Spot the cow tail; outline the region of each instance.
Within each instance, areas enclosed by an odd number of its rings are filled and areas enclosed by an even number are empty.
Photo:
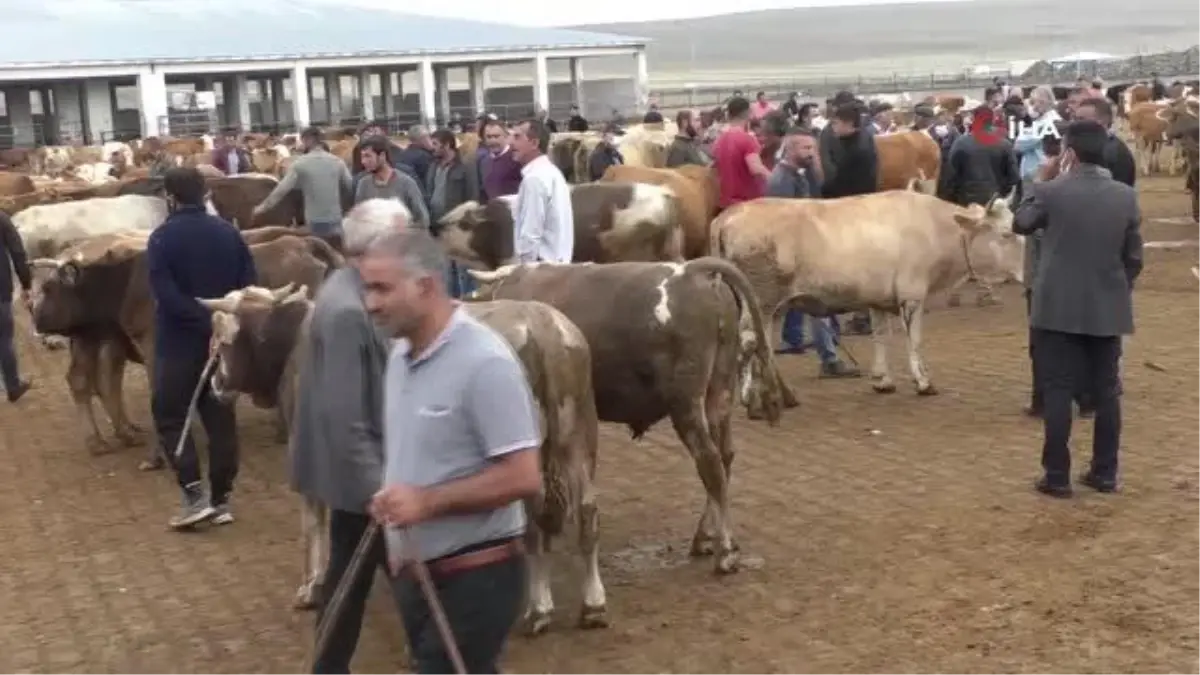
[[[557,401],[562,400],[562,392],[558,390],[559,379],[539,368],[532,392],[541,408],[545,431],[543,441],[539,450],[543,487],[535,518],[540,529],[548,536],[561,534],[573,503],[571,491],[570,469],[567,442],[560,424]],[[527,341],[520,351],[521,362],[548,364],[554,362],[544,351],[543,345],[535,338]],[[535,374],[529,371],[526,376]]]
[[[762,310],[752,286],[742,271],[729,261],[715,257],[710,256],[692,260],[686,263],[688,271],[695,270],[702,273],[718,275],[734,293],[741,303],[743,312],[749,312],[756,340],[755,354],[769,387],[774,381],[773,373],[775,367]]]
[[[309,247],[310,252],[319,260],[327,266],[326,278],[335,270],[343,266],[345,262],[344,257],[333,248],[327,241],[320,237],[314,236],[306,237]]]

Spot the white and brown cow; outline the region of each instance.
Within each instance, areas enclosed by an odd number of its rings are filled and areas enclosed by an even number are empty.
[[[504,337],[519,357],[540,412],[544,440],[540,451],[543,485],[541,495],[525,503],[532,525],[526,536],[530,557],[528,629],[536,633],[548,629],[554,610],[548,556],[550,539],[561,534],[566,523],[578,520],[579,544],[585,567],[580,622],[584,627],[606,626],[606,597],[598,562],[598,514],[593,483],[598,447],[597,417],[591,377],[591,360],[586,337],[562,314],[545,303],[498,301],[469,303],[464,309]],[[303,291],[287,286],[274,291],[255,287],[232,292],[224,298],[199,300],[212,312],[213,331],[218,345],[219,362],[212,379],[213,391],[227,400],[240,393],[248,394],[260,406],[280,406],[289,429],[301,375],[300,346],[306,343],[313,304]],[[302,522],[306,553],[304,581],[296,593],[296,608],[312,608],[328,562],[327,514],[323,504],[304,498]]]
[[[668,418],[693,459],[708,499],[691,544],[692,555],[716,554],[715,567],[720,574],[738,569],[738,555],[729,518],[729,477],[734,454],[731,426],[739,369],[746,368],[755,374],[773,372],[774,365],[757,303],[745,276],[731,264],[714,258],[703,258],[683,263],[533,264],[507,266],[491,272],[471,272],[480,284],[477,297],[485,299],[538,300],[552,305],[579,327],[587,339],[592,355],[592,377],[599,420],[627,425],[636,440],[663,418]],[[780,408],[771,379],[753,378],[770,421],[778,421]],[[750,317],[755,331],[745,337],[738,329],[743,315]],[[746,356],[744,345],[756,346],[754,353]]]
[[[679,201],[670,188],[639,183],[590,183],[571,187],[571,197],[575,231],[574,262],[654,261],[682,259],[683,235],[679,220]],[[512,262],[514,257],[514,216],[516,196],[491,199],[485,204],[469,201],[452,210],[439,221],[443,246],[450,257],[474,269],[493,269]]]
[[[966,276],[984,276],[983,262],[971,255],[973,242],[984,233],[1000,237],[1010,248],[1020,245],[1011,231],[1012,213],[1004,199],[993,199],[986,207],[975,205],[964,208],[919,192],[899,190],[832,200],[757,199],[724,211],[712,225],[712,250],[741,269],[753,284],[754,293],[768,315],[775,318],[788,305],[820,317],[851,311],[870,310],[875,351],[872,374],[874,390],[888,393],[895,390],[887,365],[884,337],[890,314],[900,316],[908,341],[910,368],[918,393],[928,395],[936,393],[920,354],[923,308],[930,294],[956,286]],[[1006,258],[1019,266],[1020,255]]]

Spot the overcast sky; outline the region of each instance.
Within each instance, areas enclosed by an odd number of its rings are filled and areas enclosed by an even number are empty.
[[[533,26],[566,26],[582,24],[615,23],[676,19],[769,9],[781,9],[801,7],[877,4],[900,4],[895,0],[739,0],[735,3],[715,3],[703,12],[698,12],[696,0],[604,0],[587,2],[545,3],[534,0],[511,0],[501,3],[490,0],[405,0],[402,5],[394,0],[342,0],[336,4],[392,9],[419,14],[457,18],[493,19],[504,23]],[[933,1],[946,2],[967,0],[909,0],[923,2]],[[546,7],[553,7],[553,11],[546,11]]]

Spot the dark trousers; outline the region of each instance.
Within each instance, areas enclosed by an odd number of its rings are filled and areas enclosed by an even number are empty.
[[[439,577],[434,577],[433,581],[468,673],[498,673],[498,661],[508,636],[519,616],[525,595],[526,562],[524,556],[517,556],[503,561]],[[453,666],[445,650],[434,620],[418,583],[409,573],[392,578],[392,588],[409,641],[415,672],[425,674],[454,672]]]
[[[331,627],[325,650],[314,662],[314,673],[350,673],[350,664],[359,640],[366,605],[377,569],[385,565],[386,556],[383,538],[378,537],[359,576],[348,589],[337,622]],[[371,520],[368,515],[339,510],[331,510],[329,517],[330,551],[328,566],[322,585],[322,594],[317,620],[319,626],[327,606],[346,572],[356,549]]]
[[[0,371],[6,391],[13,392],[18,390],[20,383],[18,364],[14,346],[15,329],[12,304],[6,300],[0,301]]]
[[[1030,325],[1028,341],[1028,351],[1031,367],[1031,397],[1030,408],[1036,411],[1041,411],[1044,407],[1043,385],[1039,371],[1038,360],[1035,355],[1037,349],[1036,330]],[[1081,411],[1091,411],[1094,406],[1092,402],[1091,394],[1082,377],[1076,380],[1080,383],[1074,394],[1074,398]],[[1027,319],[1031,314],[1031,304],[1032,292],[1026,289],[1025,296],[1027,311]]]
[[[1036,357],[1043,388],[1044,440],[1042,462],[1046,476],[1052,483],[1068,483],[1071,463],[1068,445],[1072,426],[1072,400],[1079,391],[1086,391],[1095,405],[1093,452],[1090,472],[1100,478],[1116,480],[1121,427],[1119,391],[1119,363],[1122,347],[1121,336],[1090,336],[1037,329],[1035,333]]]
[[[166,458],[176,472],[179,485],[184,487],[201,481],[201,473],[193,436],[189,433],[179,458],[174,456],[187,416],[190,399],[205,365],[207,355],[202,353],[193,357],[160,356],[155,360],[152,399],[152,412],[156,429]],[[214,504],[223,504],[228,498],[238,471],[239,461],[235,414],[232,405],[221,403],[211,394],[209,382],[205,382],[204,387],[197,401],[197,411],[208,438],[210,495]]]

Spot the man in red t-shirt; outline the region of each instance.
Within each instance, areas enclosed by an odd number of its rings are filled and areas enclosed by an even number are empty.
[[[729,121],[728,127],[715,142],[712,149],[713,165],[717,172],[719,187],[719,208],[723,210],[735,204],[764,196],[766,182],[771,172],[764,164],[760,155],[761,147],[757,139],[748,129],[750,118],[750,104],[745,98],[735,97],[729,101],[727,108]]]

